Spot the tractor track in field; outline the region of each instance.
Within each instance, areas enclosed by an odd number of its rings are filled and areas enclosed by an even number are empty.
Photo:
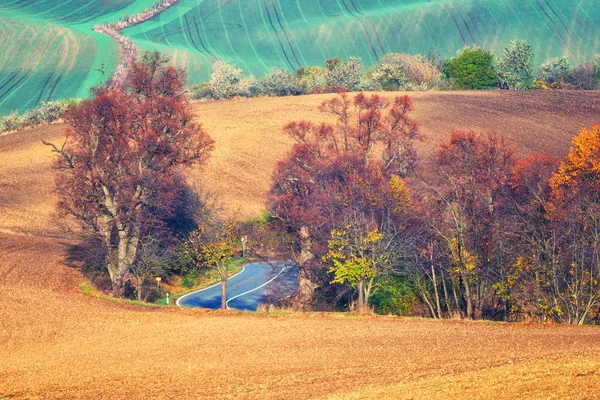
[[[289,65],[292,69],[296,69],[295,68],[290,59],[281,40],[273,22],[266,0],[263,0],[263,2],[265,9],[266,10],[268,19],[274,33],[275,33],[277,40],[278,41],[282,51]]]
[[[360,11],[356,5],[355,0],[349,0],[353,7],[359,15],[360,15],[367,21],[376,37],[377,41],[382,52],[385,56],[386,52],[385,49],[382,43],[381,38],[374,23],[372,21],[367,15]]]
[[[456,27],[464,46],[468,46],[468,44],[466,41],[459,24],[452,12],[445,4],[441,3],[440,2],[440,6],[447,11],[448,14],[453,21],[453,22]]]
[[[554,28],[555,31],[558,35],[560,39],[565,46],[565,47],[573,59],[577,59],[570,46],[565,39],[559,28],[551,17],[546,10],[542,5],[539,0],[535,0],[540,9],[550,22]]]
[[[275,0],[271,0],[271,1],[278,25],[279,25],[284,35],[289,46],[293,56],[297,63],[299,68],[302,66],[298,58],[287,33],[281,21],[277,7],[275,4]]]
[[[341,0],[342,3],[348,14],[352,17],[356,19],[361,26],[366,36],[372,51],[374,55],[376,60],[379,61],[379,56],[376,50],[374,45],[370,34],[367,28],[361,19],[361,18],[351,12],[345,0]]]
[[[212,57],[216,60],[218,60],[218,57],[217,57],[208,49],[204,43],[200,34],[197,21],[195,16],[192,16],[193,21],[196,32],[199,40],[202,47],[206,52],[206,53]]]
[[[582,61],[585,63],[586,59],[580,47],[571,34],[571,33],[567,26],[563,20],[549,2],[548,0],[544,0],[545,3],[556,17],[563,27],[565,31],[565,32],[575,47],[580,56]]]
[[[460,17],[464,24],[471,39],[474,45],[477,45],[477,41],[476,41],[470,28],[468,23],[461,12],[453,3],[452,6],[456,11]]]

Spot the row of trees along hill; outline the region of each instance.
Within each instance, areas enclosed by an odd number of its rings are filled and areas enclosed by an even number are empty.
[[[600,126],[580,131],[567,158],[560,164],[550,156],[535,154],[521,160],[500,136],[455,130],[431,157],[420,161],[413,146],[420,138],[417,125],[409,116],[414,104],[408,96],[400,96],[391,101],[375,96],[342,94],[320,105],[320,111],[337,116],[337,123],[290,122],[283,130],[297,142],[275,170],[269,203],[270,219],[242,226],[271,256],[276,245],[292,235],[303,282],[311,282],[296,297],[313,307],[330,309],[354,304],[357,308],[402,314],[429,314],[436,318],[452,316],[513,320],[525,318],[573,323],[598,320],[600,288],[600,172]],[[104,268],[112,292],[122,296],[131,281],[141,299],[145,279],[173,268],[217,268],[225,291],[230,259],[235,253],[240,224],[220,220],[203,199],[187,188],[181,174],[184,167],[205,162],[214,145],[208,134],[194,122],[183,90],[183,71],[165,66],[166,59],[153,52],[134,65],[130,80],[123,89],[96,88],[94,97],[68,109],[65,118],[69,126],[62,146],[49,144],[58,155],[55,165],[60,210],[81,222],[98,265]]]
[[[600,126],[583,131],[574,139],[571,151],[562,164],[542,153],[519,158],[501,136],[467,131],[453,131],[432,156],[419,161],[412,145],[419,137],[417,126],[409,117],[413,105],[409,97],[397,97],[392,103],[376,95],[341,95],[320,105],[320,111],[337,116],[337,124],[292,122],[283,131],[297,142],[287,157],[278,164],[271,190],[269,208],[280,228],[294,235],[303,279],[312,283],[302,296],[316,307],[343,307],[348,304],[361,308],[375,307],[384,312],[408,313],[417,311],[422,304],[427,313],[436,318],[453,316],[508,320],[529,319],[580,324],[598,320],[600,288],[600,190]]]
[[[487,50],[477,47],[464,47],[453,57],[445,60],[434,54],[419,55],[393,53],[387,54],[367,70],[359,57],[347,59],[334,58],[327,60],[323,66],[305,66],[293,73],[273,66],[270,72],[259,78],[244,75],[242,70],[225,61],[218,61],[213,64],[210,81],[191,86],[190,91],[193,98],[227,99],[238,96],[249,97],[261,95],[282,96],[344,91],[415,91],[456,89],[463,90],[490,89],[494,88],[516,90],[539,89],[573,89],[594,90],[599,87],[600,75],[600,54],[593,60],[572,66],[568,57],[549,58],[536,68],[533,63],[534,55],[532,47],[524,40],[512,40],[505,48],[502,54],[497,57]]]

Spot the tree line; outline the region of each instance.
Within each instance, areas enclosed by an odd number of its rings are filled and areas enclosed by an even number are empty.
[[[499,135],[457,130],[429,157],[421,158],[413,147],[421,137],[417,123],[410,117],[414,107],[410,96],[397,96],[392,100],[362,93],[352,96],[342,92],[318,106],[322,113],[335,117],[336,123],[289,122],[282,130],[296,141],[291,151],[276,165],[265,217],[241,222],[222,217],[208,198],[186,186],[184,168],[206,162],[215,145],[206,131],[193,119],[185,92],[184,71],[166,66],[166,59],[154,52],[133,65],[132,76],[124,88],[96,87],[93,98],[70,107],[64,116],[68,126],[63,145],[48,144],[56,154],[56,187],[61,212],[81,223],[89,258],[100,278],[94,282],[116,295],[148,298],[144,288],[152,276],[182,275],[209,268],[217,271],[225,293],[230,261],[241,250],[240,235],[248,235],[251,254],[258,257],[294,259],[300,268],[301,289],[288,302],[292,307],[333,310],[353,310],[444,318],[552,321],[575,324],[598,322],[600,287],[600,190],[600,125],[579,132],[568,155],[562,162],[542,153],[519,158],[512,147]]]
[[[353,92],[368,91],[474,90],[500,89],[519,90],[537,89],[544,90],[570,89],[595,90],[599,88],[600,72],[600,54],[592,61],[573,66],[567,57],[548,58],[535,69],[533,61],[534,55],[531,45],[522,40],[513,40],[505,48],[500,56],[496,57],[489,51],[476,47],[463,47],[453,58],[443,59],[433,52],[423,55],[395,53],[386,54],[374,65],[367,70],[358,56],[347,59],[333,58],[326,61],[323,66],[305,66],[292,73],[274,66],[270,72],[259,78],[244,75],[242,70],[225,61],[217,61],[212,65],[211,79],[207,82],[190,86],[191,98],[229,99],[233,97],[282,96],[322,93],[334,93],[340,90]]]
[[[454,130],[429,158],[419,160],[413,146],[419,135],[417,125],[409,116],[413,106],[408,95],[389,101],[377,95],[360,94],[353,97],[343,94],[322,104],[319,110],[337,117],[336,124],[314,124],[304,121],[292,122],[283,130],[297,142],[287,157],[277,165],[268,208],[279,225],[296,238],[304,278],[314,282],[314,291],[308,300],[327,299],[333,305],[401,312],[418,309],[435,318],[456,316],[471,319],[552,321],[579,324],[598,320],[600,288],[599,160],[600,152],[600,126],[582,130],[574,140],[568,156],[561,162],[545,154],[534,154],[524,158],[517,157],[513,148],[500,135]],[[397,293],[396,300],[406,299],[407,303],[379,296],[373,305],[369,297],[376,292]]]

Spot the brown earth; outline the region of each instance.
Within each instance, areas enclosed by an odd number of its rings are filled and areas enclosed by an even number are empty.
[[[51,126],[0,136],[0,398],[361,398],[591,399],[600,397],[600,329],[593,327],[546,326],[312,314],[256,315],[142,307],[106,301],[78,293],[77,286],[83,280],[75,262],[68,257],[76,238],[56,225],[50,165],[52,155],[40,140],[60,141],[63,126]],[[214,189],[227,209],[242,218],[262,213],[271,174],[277,160],[292,146],[279,132],[283,123],[300,119],[321,120],[314,108],[328,95],[194,104],[194,110],[218,144],[202,181],[195,172],[192,180]],[[416,117],[428,139],[419,146],[425,154],[454,127],[495,130],[506,135],[522,152],[545,151],[558,156],[564,155],[575,132],[600,120],[598,93],[497,92],[475,93],[415,93]]]

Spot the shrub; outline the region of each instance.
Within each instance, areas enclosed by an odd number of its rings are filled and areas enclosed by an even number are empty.
[[[209,83],[209,89],[212,98],[219,99],[229,99],[237,96],[246,97],[252,97],[256,92],[254,76],[245,77],[241,69],[237,69],[234,65],[224,61],[217,61],[212,67],[211,79]]]
[[[258,91],[260,94],[282,96],[295,95],[299,95],[303,93],[302,87],[298,79],[292,74],[281,68],[273,67],[268,74],[264,75],[257,83]]]
[[[189,89],[190,93],[190,97],[193,99],[199,99],[210,98],[212,97],[211,92],[210,83],[208,82],[203,82],[203,83],[191,85]]]
[[[599,86],[597,76],[599,72],[598,69],[599,69],[597,65],[591,62],[588,62],[583,64],[576,66],[571,72],[568,79],[570,84],[576,89],[585,90],[597,90]]]
[[[41,119],[46,122],[49,123],[53,122],[61,118],[64,112],[68,106],[68,103],[64,103],[60,101],[51,101],[43,103],[39,108],[39,111]]]
[[[331,63],[331,69],[327,69],[326,76],[326,83],[329,88],[337,89],[338,88],[350,91],[358,91],[362,89],[361,81],[365,71],[361,58],[353,57],[349,61],[341,60],[336,63]]]
[[[29,125],[38,125],[44,122],[42,114],[39,108],[31,110],[25,114],[24,119],[26,124]]]
[[[513,40],[505,48],[502,56],[498,59],[495,67],[498,78],[499,84],[502,89],[519,90],[531,89],[533,78],[533,52],[530,44],[522,40]]]
[[[317,66],[312,66],[308,67],[303,67],[296,71],[296,74],[304,93],[320,93],[327,84],[327,69],[323,67]]]
[[[0,131],[4,132],[22,129],[26,124],[25,118],[21,116],[18,113],[14,112],[7,115],[0,120]]]
[[[385,90],[429,90],[438,88],[441,82],[441,73],[437,67],[420,55],[398,54],[386,54],[368,73],[369,78],[379,87]]]
[[[567,57],[557,57],[545,60],[540,67],[537,74],[538,79],[540,79],[549,84],[552,84],[558,82],[565,82],[568,78],[571,71],[571,66]]]
[[[406,281],[398,277],[390,276],[391,277],[378,278],[376,284],[375,289],[371,298],[371,303],[373,304],[375,312],[379,314],[390,314],[402,316],[410,315],[417,303],[417,297],[414,291]]]
[[[450,81],[453,88],[458,89],[489,89],[497,85],[497,75],[493,67],[493,55],[488,51],[483,50],[477,47],[471,48],[467,46],[458,52],[455,58],[447,60],[444,66],[444,71]]]

